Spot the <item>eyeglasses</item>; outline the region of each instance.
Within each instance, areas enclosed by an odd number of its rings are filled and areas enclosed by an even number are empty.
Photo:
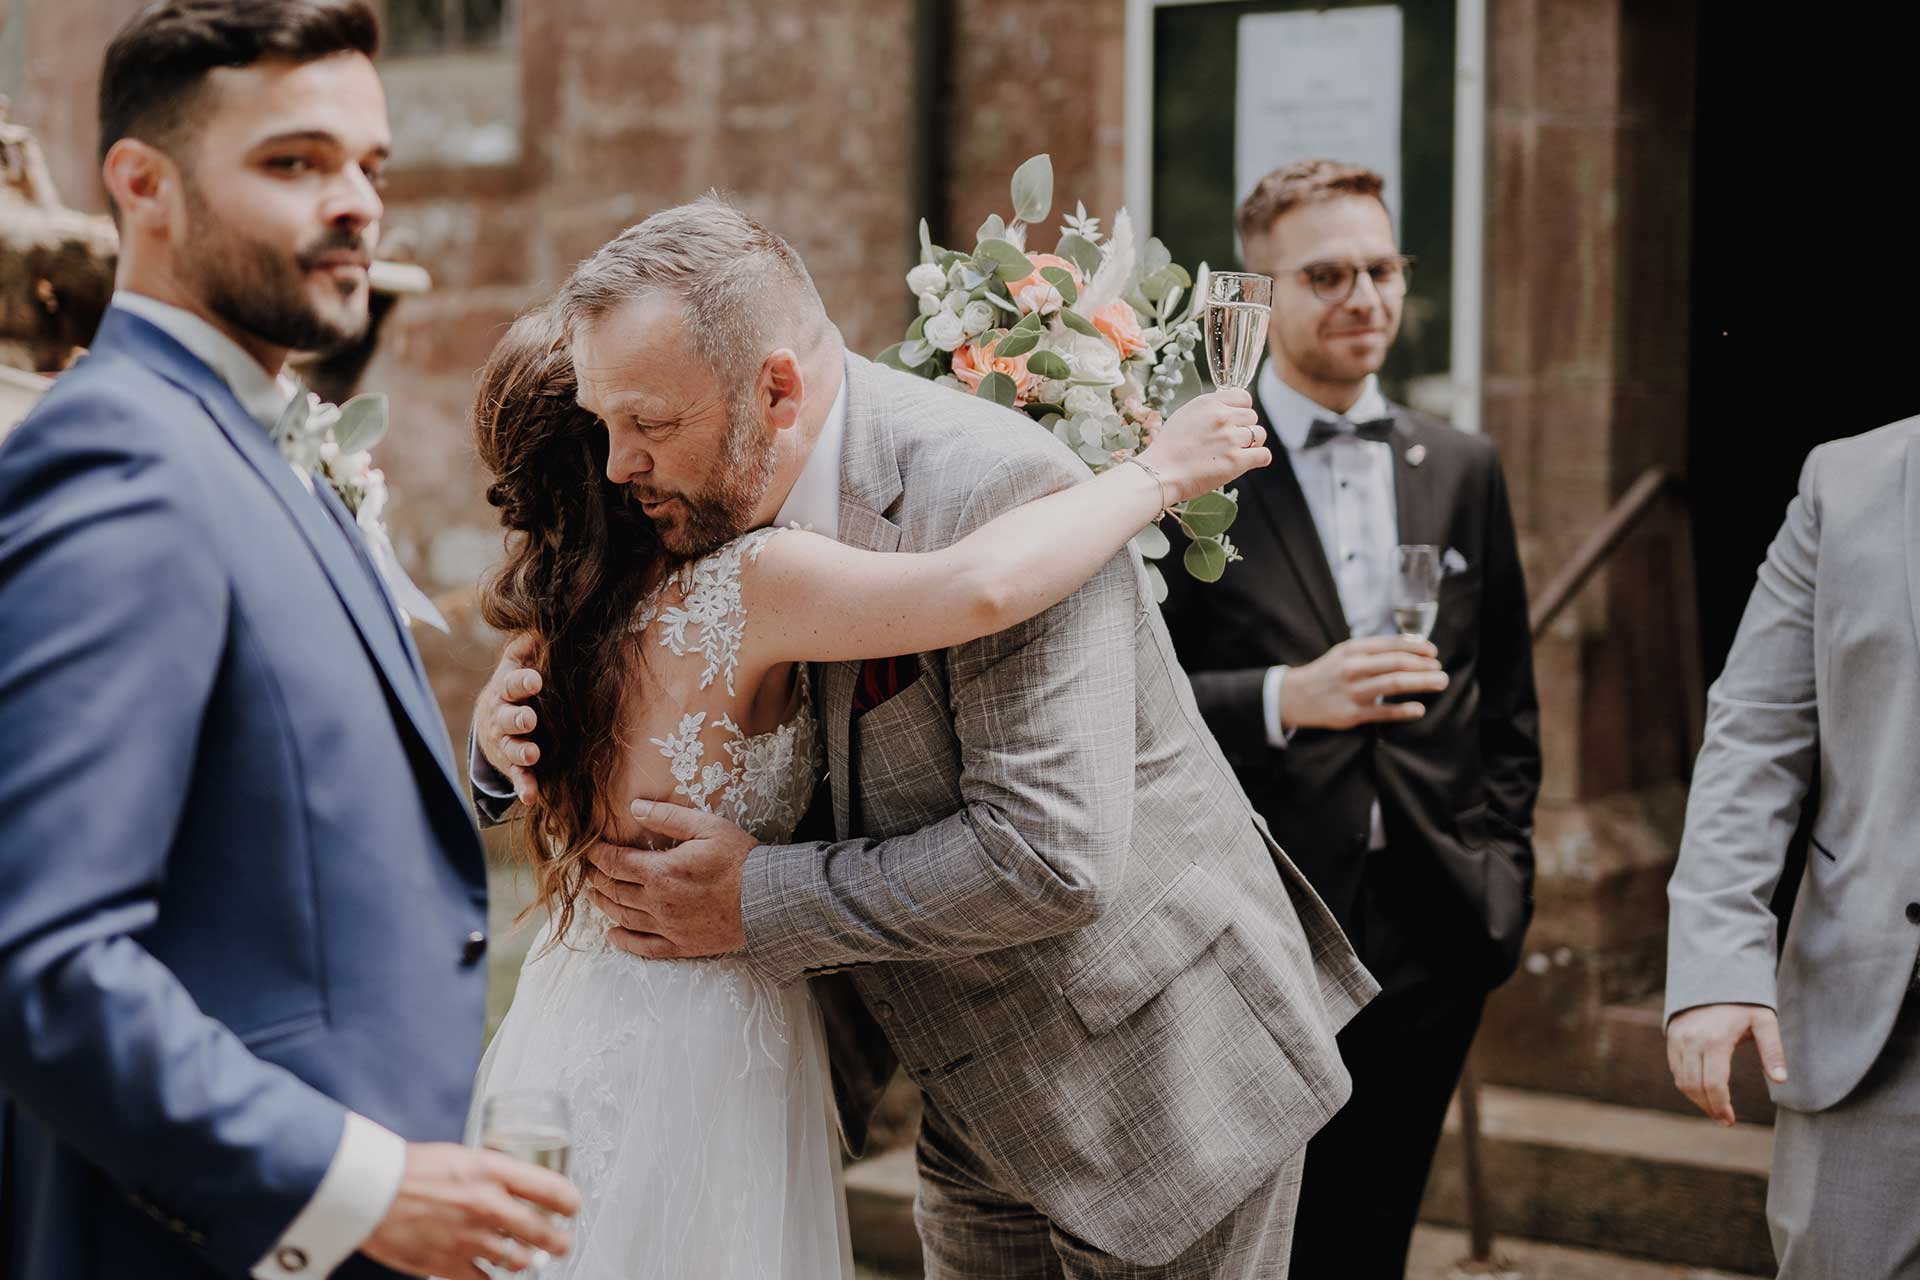
[[[1317,298],[1323,302],[1336,304],[1346,302],[1353,294],[1360,274],[1364,273],[1370,278],[1376,292],[1403,291],[1407,288],[1415,259],[1409,255],[1400,254],[1374,260],[1365,264],[1334,260],[1309,262],[1298,269],[1300,275],[1305,278]]]

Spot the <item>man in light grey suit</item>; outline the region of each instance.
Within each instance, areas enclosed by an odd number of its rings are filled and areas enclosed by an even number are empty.
[[[829,1020],[843,1120],[856,1145],[896,1059],[926,1095],[918,1214],[930,1276],[1223,1277],[1285,1276],[1302,1148],[1349,1093],[1333,1035],[1375,990],[1329,914],[1256,816],[1198,713],[1136,554],[1119,555],[1074,596],[1025,625],[945,652],[818,668],[814,688],[830,751],[831,824],[818,841],[764,847],[726,820],[660,804],[640,816],[679,845],[667,853],[600,848],[594,901],[619,923],[617,944],[654,958],[738,954],[775,982],[814,978]],[[580,266],[559,303],[577,333],[643,303],[660,315],[647,343],[727,330],[747,307],[802,374],[798,386],[734,385],[699,369],[678,408],[660,408],[662,387],[608,387],[609,479],[632,489],[671,548],[727,539],[745,530],[727,509],[814,525],[864,549],[926,551],[947,545],[1011,507],[1084,478],[1085,467],[1026,416],[849,355],[810,286],[785,292],[741,280],[738,263],[793,251],[736,210],[712,200],[649,217]],[[533,711],[506,696],[538,682],[510,656],[481,698],[475,739],[495,765],[526,769]]]
[[[1672,881],[1667,1007],[1669,1060],[1679,1087],[1711,1117],[1733,1124],[1728,1084],[1730,1056],[1741,1041],[1754,1039],[1779,1108],[1768,1213],[1781,1276],[1797,1280],[1869,1280],[1920,1275],[1920,1000],[1914,985],[1920,945],[1920,860],[1913,857],[1920,675],[1920,418],[1814,449],[1760,574],[1724,673],[1711,690],[1707,737],[1695,771],[1681,856]],[[1820,779],[1811,849],[1783,946],[1769,904],[1811,784]]]

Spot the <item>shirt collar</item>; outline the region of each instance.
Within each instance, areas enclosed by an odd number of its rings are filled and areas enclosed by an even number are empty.
[[[841,462],[845,435],[849,378],[843,373],[842,383],[812,450],[786,499],[775,518],[775,527],[801,526],[830,537],[838,537]]]
[[[276,379],[235,342],[202,318],[186,310],[125,289],[117,289],[110,303],[156,326],[208,366],[227,385],[248,414],[268,432],[274,428],[296,389],[294,381],[283,373]]]
[[[1274,361],[1270,359],[1264,363],[1258,376],[1257,387],[1261,405],[1272,419],[1267,425],[1290,452],[1299,452],[1304,446],[1313,422],[1318,419],[1356,423],[1380,418],[1388,415],[1387,401],[1379,389],[1377,376],[1369,375],[1359,398],[1345,414],[1336,413],[1312,400],[1285,383],[1279,376]]]

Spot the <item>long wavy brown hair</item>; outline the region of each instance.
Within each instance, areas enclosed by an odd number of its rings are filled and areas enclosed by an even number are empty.
[[[503,632],[529,635],[544,683],[537,699],[538,788],[515,848],[536,873],[538,900],[555,919],[554,938],[564,937],[587,876],[586,852],[616,820],[610,806],[614,777],[624,746],[620,733],[622,699],[642,659],[630,620],[669,562],[651,523],[625,490],[607,480],[608,440],[597,419],[577,404],[575,378],[563,327],[554,312],[543,308],[522,316],[495,347],[480,376],[474,419],[479,456],[494,478],[486,493],[508,533],[507,559],[481,583],[479,606],[486,623]]]

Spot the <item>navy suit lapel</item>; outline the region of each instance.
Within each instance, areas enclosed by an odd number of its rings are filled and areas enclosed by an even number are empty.
[[[1324,631],[1327,648],[1349,638],[1350,631],[1322,542],[1286,448],[1274,440],[1274,461],[1269,467],[1248,476],[1242,483],[1253,482],[1263,491],[1263,500],[1258,504],[1294,574],[1302,596],[1307,600]],[[1271,423],[1274,418],[1256,398],[1256,407],[1263,421]]]
[[[309,494],[284,456],[218,376],[157,328],[124,312],[109,312],[96,346],[118,339],[128,344],[147,364],[196,395],[226,439],[276,495],[321,566],[366,647],[388,689],[456,795],[465,796],[456,777],[444,725],[430,696],[410,640],[403,637],[390,603],[358,541],[358,532],[328,516],[326,502],[333,497],[320,483],[321,494]]]

